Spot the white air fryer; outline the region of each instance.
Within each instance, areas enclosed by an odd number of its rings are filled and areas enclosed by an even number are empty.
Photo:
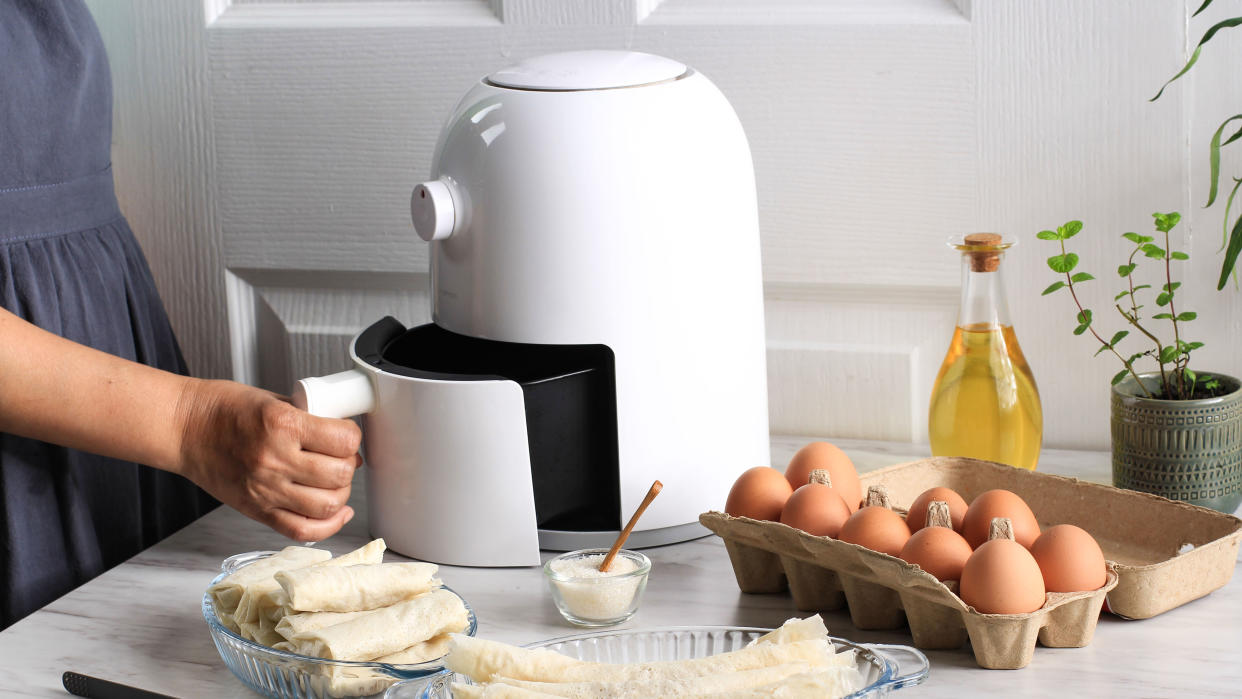
[[[434,323],[410,329],[387,317],[358,334],[350,352],[355,367],[338,375],[301,380],[294,394],[314,414],[338,417],[363,415],[370,529],[401,554],[438,563],[478,566],[538,566],[540,549],[568,550],[609,544],[656,478],[665,485],[628,542],[636,548],[702,537],[698,514],[722,507],[731,483],[742,470],[769,462],[760,247],[752,162],[743,130],[728,101],[707,77],[674,60],[630,51],[581,51],[536,57],[481,79],[462,98],[440,135],[429,179],[414,188],[411,207],[416,233],[429,242]]]

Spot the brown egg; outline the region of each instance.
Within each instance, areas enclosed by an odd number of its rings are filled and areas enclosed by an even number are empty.
[[[887,508],[875,505],[861,508],[850,517],[842,527],[838,536],[839,540],[860,545],[875,551],[898,557],[910,536],[910,532],[901,516]]]
[[[780,522],[814,535],[836,537],[842,526],[850,517],[850,511],[836,488],[824,483],[812,481],[794,491],[786,503],[780,515]]]
[[[1033,512],[1019,496],[1007,490],[997,489],[984,492],[974,499],[967,510],[962,522],[961,534],[975,549],[987,540],[991,521],[995,518],[1009,518],[1013,525],[1014,537],[1019,544],[1029,548],[1040,534],[1040,528]]]
[[[945,501],[949,506],[953,530],[960,532],[962,527],[962,522],[968,507],[966,501],[954,490],[944,487],[935,487],[925,491],[917,497],[911,505],[906,518],[906,522],[911,532],[916,532],[925,527],[928,504],[934,501]]]
[[[1108,578],[1104,555],[1098,543],[1088,532],[1074,525],[1061,524],[1049,528],[1036,539],[1030,550],[1042,573],[1045,586],[1048,592],[1071,592],[1096,590],[1103,586]]]
[[[1045,589],[1039,567],[1030,552],[1018,542],[1007,539],[995,539],[984,543],[978,547],[966,562],[961,574],[959,593],[962,600],[979,612],[986,614],[1022,614],[1039,610],[1045,603]]]
[[[899,557],[907,562],[918,566],[941,581],[960,580],[965,563],[972,554],[972,549],[963,537],[951,529],[945,527],[929,526],[913,533],[901,550]]]
[[[781,472],[769,467],[759,466],[745,471],[735,482],[730,491],[726,501],[725,510],[727,514],[737,517],[748,517],[754,519],[775,521],[779,519],[782,509],[792,493],[792,488]]]
[[[829,472],[833,486],[840,492],[851,512],[858,511],[863,493],[856,469],[848,456],[835,445],[821,441],[808,444],[800,449],[791,460],[785,471],[786,478],[794,489],[809,482],[810,473],[816,469],[825,469]]]

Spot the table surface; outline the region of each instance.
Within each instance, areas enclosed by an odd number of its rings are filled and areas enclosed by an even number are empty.
[[[288,541],[228,508],[221,508],[166,540],[59,599],[0,633],[0,696],[66,696],[59,680],[66,669],[178,697],[256,697],[231,675],[218,656],[200,613],[201,594],[225,557],[246,550],[279,549]],[[993,695],[1030,696],[1063,693],[1073,696],[1242,696],[1242,584],[1234,580],[1213,594],[1146,621],[1129,621],[1103,614],[1091,645],[1078,649],[1036,648],[1031,665],[1018,671],[991,671],[978,668],[968,647],[951,651],[928,651],[932,674],[922,686],[902,691],[901,696],[954,697]],[[739,593],[722,540],[714,536],[645,551],[654,563],[641,611],[622,628],[703,625],[775,626],[798,614],[788,594],[752,595]],[[555,612],[539,568],[478,569],[444,566],[441,575],[478,612],[480,637],[518,644],[577,633]],[[1039,471],[1104,482],[1111,478],[1107,452],[1044,450]],[[862,472],[927,456],[927,446],[836,439]],[[864,631],[854,628],[845,610],[823,614],[831,633],[860,642],[911,643],[907,631]],[[339,555],[368,540],[360,491],[353,498],[360,515],[324,545]],[[806,438],[773,438],[773,463],[785,463]]]

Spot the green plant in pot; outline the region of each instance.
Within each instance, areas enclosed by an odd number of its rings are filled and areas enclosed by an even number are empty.
[[[1079,220],[1037,234],[1039,239],[1058,243],[1061,252],[1047,259],[1048,267],[1063,277],[1043,290],[1043,296],[1064,291],[1072,300],[1076,311],[1074,335],[1089,334],[1097,343],[1096,355],[1110,353],[1124,366],[1112,379],[1111,421],[1113,484],[1231,513],[1242,503],[1242,383],[1230,375],[1190,369],[1191,354],[1204,345],[1186,338],[1196,313],[1178,307],[1179,282],[1173,280],[1173,264],[1188,259],[1188,254],[1171,248],[1171,232],[1180,220],[1180,213],[1154,213],[1155,235],[1122,234],[1133,246],[1126,262],[1116,269],[1124,285],[1111,301],[1126,328],[1101,335],[1092,310],[1082,303],[1081,287],[1096,277],[1077,269],[1079,257],[1067,249],[1067,242],[1083,229]],[[1148,283],[1137,283],[1139,264],[1148,262],[1159,268],[1155,281],[1164,281],[1158,290]],[[1154,362],[1158,370],[1142,371],[1137,364]],[[1171,343],[1160,339],[1159,330],[1172,334]],[[1121,343],[1129,337],[1131,349],[1122,351]],[[1150,302],[1155,304],[1154,312],[1144,312]]]

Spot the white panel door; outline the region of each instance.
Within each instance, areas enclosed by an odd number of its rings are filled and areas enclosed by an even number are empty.
[[[461,93],[479,77],[528,55],[581,48],[624,48],[664,54],[694,66],[715,81],[736,108],[751,142],[759,190],[766,295],[772,428],[778,433],[925,440],[928,396],[955,322],[959,269],[948,236],[994,229],[1022,240],[1007,261],[1014,323],[1043,394],[1048,446],[1107,446],[1107,380],[1116,370],[1078,337],[1064,299],[1037,295],[1052,279],[1037,231],[1077,217],[1088,223],[1078,251],[1102,281],[1122,261],[1121,231],[1148,229],[1151,210],[1191,210],[1190,146],[1204,140],[1198,113],[1227,99],[1198,77],[1154,105],[1145,101],[1181,60],[1187,34],[1185,6],[1108,0],[776,0],[411,0],[391,2],[265,2],[261,0],[93,1],[110,50],[117,90],[115,155],[122,203],[146,249],[192,365],[200,375],[227,375],[285,392],[294,377],[344,369],[346,340],[382,314],[413,324],[428,320],[426,250],[409,225],[407,201],[412,185],[427,176],[438,129]],[[1230,312],[1234,300],[1198,279],[1187,281],[1187,300],[1201,312],[1197,330],[1220,369],[1231,370],[1227,349],[1242,331]],[[1195,215],[1188,249],[1196,275],[1207,277],[1217,263],[1211,231],[1220,218]],[[1112,282],[1100,281],[1097,291],[1104,310]]]

